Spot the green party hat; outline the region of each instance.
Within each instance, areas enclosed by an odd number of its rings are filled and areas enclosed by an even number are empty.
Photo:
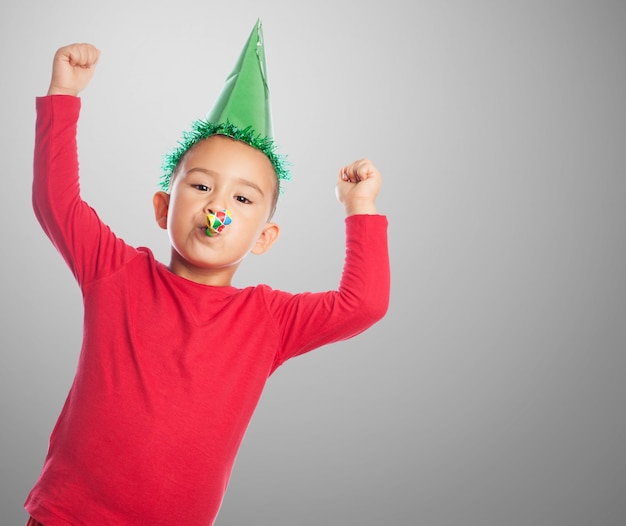
[[[257,132],[270,139],[273,135],[272,130],[271,115],[262,30],[260,19],[258,20],[251,33],[232,72],[227,79],[221,93],[212,109],[205,118],[210,122],[219,123],[229,122],[241,129],[250,126]]]
[[[259,150],[266,155],[274,167],[279,182],[290,178],[284,157],[276,153],[273,135],[266,63],[261,22],[260,18],[255,25],[245,45],[233,70],[226,80],[225,84],[216,102],[206,118],[195,121],[190,131],[183,133],[183,137],[176,148],[167,154],[164,159],[161,186],[166,192],[169,187],[172,175],[179,161],[186,151],[199,141],[213,135],[225,135],[245,143]]]

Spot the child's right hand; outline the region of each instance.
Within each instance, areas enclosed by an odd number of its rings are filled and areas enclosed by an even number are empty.
[[[77,96],[89,83],[93,75],[97,63],[100,56],[100,52],[94,45],[83,43],[79,43],[61,47],[55,54],[53,64],[52,78],[48,92],[48,95],[68,95]]]

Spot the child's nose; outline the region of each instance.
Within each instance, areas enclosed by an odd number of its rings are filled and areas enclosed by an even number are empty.
[[[204,210],[205,214],[215,213],[226,208],[226,203],[227,197],[225,194],[224,189],[218,187],[214,187],[212,191],[207,194],[204,206]]]
[[[213,214],[217,212],[226,208],[223,204],[222,200],[218,198],[211,198],[206,204],[204,210],[206,214]]]

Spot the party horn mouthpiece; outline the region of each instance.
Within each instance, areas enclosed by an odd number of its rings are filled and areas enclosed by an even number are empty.
[[[224,209],[207,215],[206,222],[207,227],[206,234],[211,237],[217,235],[223,231],[225,227],[232,223],[232,218],[231,213],[228,209]]]

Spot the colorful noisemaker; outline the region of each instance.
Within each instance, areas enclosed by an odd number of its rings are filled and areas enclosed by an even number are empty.
[[[206,222],[207,228],[205,233],[209,236],[213,236],[217,235],[223,231],[225,227],[232,223],[232,218],[231,213],[228,209],[224,209],[207,215]]]

